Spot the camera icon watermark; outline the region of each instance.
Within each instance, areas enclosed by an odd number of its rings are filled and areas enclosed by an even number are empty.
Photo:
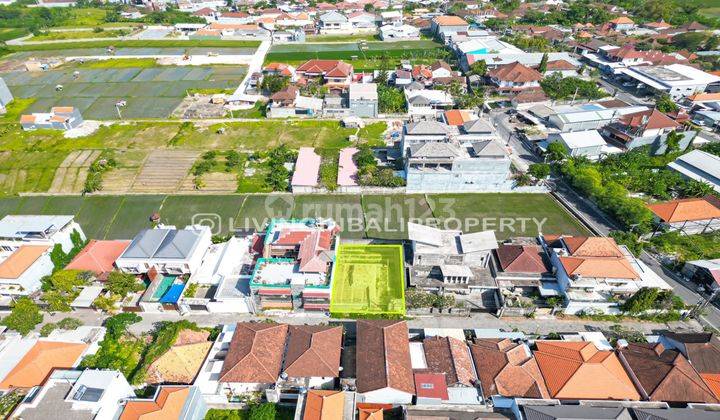
[[[215,235],[220,235],[222,232],[222,218],[219,214],[213,213],[197,213],[192,216],[191,221],[191,225],[200,225],[209,227],[212,234]]]

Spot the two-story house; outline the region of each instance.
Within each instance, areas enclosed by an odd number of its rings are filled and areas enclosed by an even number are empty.
[[[518,62],[508,64],[499,66],[489,71],[487,76],[500,92],[518,91],[528,89],[537,89],[541,86],[539,82],[543,79],[543,75],[536,70],[526,66]]]

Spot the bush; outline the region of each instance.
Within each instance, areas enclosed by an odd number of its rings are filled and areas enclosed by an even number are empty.
[[[113,294],[123,297],[127,296],[128,294],[140,291],[144,288],[143,284],[139,282],[135,276],[131,274],[113,271],[109,275],[105,283],[105,288]]]
[[[540,83],[543,90],[549,98],[556,99],[582,98],[589,99],[599,99],[609,95],[600,89],[596,82],[573,77],[567,77],[563,78],[560,74],[555,73],[544,78]]]
[[[46,337],[50,335],[54,330],[58,328],[57,324],[53,323],[48,323],[44,325],[43,325],[40,330],[40,336],[42,337]]]
[[[57,327],[64,330],[75,330],[84,324],[80,320],[79,319],[70,317],[66,317],[61,320],[57,323]]]

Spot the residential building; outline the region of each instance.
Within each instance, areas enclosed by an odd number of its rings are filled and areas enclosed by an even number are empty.
[[[315,389],[333,389],[336,378],[340,376],[340,365],[343,336],[343,326],[297,325],[289,325],[288,330],[288,337],[279,386],[279,393],[284,390]]]
[[[708,290],[715,290],[720,288],[720,259],[702,259],[700,260],[688,261],[683,265],[682,272],[683,276],[693,282],[703,286]]]
[[[720,192],[720,157],[711,154],[700,150],[693,150],[678,157],[672,162],[668,164],[669,168],[679,173],[685,178],[706,183],[713,187],[715,191]]]
[[[146,398],[133,398],[125,400],[122,410],[117,420],[141,420],[149,418],[176,419],[181,420],[203,420],[208,409],[198,388],[193,386],[164,385],[157,388],[153,396]]]
[[[5,251],[13,251],[24,245],[47,245],[51,247],[57,244],[61,245],[64,252],[68,253],[73,249],[74,245],[72,238],[74,231],[80,240],[84,241],[86,237],[79,224],[74,221],[74,216],[58,215],[8,215],[0,220],[0,250]]]
[[[452,107],[455,104],[452,95],[447,92],[440,90],[421,89],[413,90],[405,89],[405,94],[408,112],[411,117],[428,118],[434,118],[448,108]]]
[[[511,178],[510,161],[509,155],[497,141],[491,140],[485,140],[466,146],[453,142],[428,142],[410,146],[406,159],[406,188],[408,192],[453,192],[484,191],[508,191],[512,189],[514,183]]]
[[[0,295],[5,296],[12,296],[29,295],[39,290],[41,286],[41,279],[54,271],[54,265],[50,257],[51,247],[47,245],[22,245],[12,251],[0,251]]]
[[[646,400],[666,402],[672,404],[692,402],[714,404],[719,401],[695,369],[679,351],[665,348],[662,343],[632,343],[618,349],[618,357],[638,389],[642,398]]]
[[[360,31],[375,31],[377,28],[377,15],[363,11],[358,11],[348,15],[347,18],[353,29]]]
[[[631,106],[607,107],[599,103],[586,106],[559,106],[551,108],[551,112],[548,118],[549,123],[563,132],[574,131],[598,130],[607,125],[615,121],[624,115],[647,110],[647,107],[641,106]]]
[[[353,65],[337,60],[324,60],[314,59],[306,62],[299,66],[296,70],[297,74],[307,79],[319,78],[325,83],[332,86],[346,87],[350,84],[353,74]]]
[[[548,143],[560,143],[566,150],[570,156],[583,156],[593,160],[597,160],[607,151],[607,144],[603,138],[597,130],[588,130],[586,131],[579,131],[552,133],[548,136]]]
[[[301,396],[298,402],[296,414],[296,418],[301,418],[304,420],[353,420],[355,408],[353,398],[354,394],[350,392],[330,390],[315,390],[313,389],[308,391],[305,397]],[[299,417],[299,412],[302,412],[302,417]]]
[[[526,66],[517,61],[513,63],[502,65],[487,72],[487,76],[499,91],[518,91],[528,89],[540,89],[539,83],[544,76],[536,70]]]
[[[669,64],[671,65],[653,66],[636,66],[628,68],[622,70],[622,74],[626,77],[636,82],[639,89],[648,90],[654,93],[664,93],[669,95],[673,99],[677,100],[698,93],[702,93],[706,91],[710,85],[714,85],[720,82],[720,77],[684,64]]]
[[[705,197],[684,199],[646,205],[655,216],[655,220],[662,231],[678,231],[685,234],[694,234],[714,232],[720,228],[720,199],[711,195]]]
[[[448,125],[432,120],[424,120],[415,122],[408,122],[403,127],[401,146],[403,157],[410,153],[410,148],[416,146],[432,142],[444,142],[448,141],[452,131]]]
[[[564,312],[570,314],[589,312],[613,313],[618,312],[619,301],[630,297],[643,287],[671,290],[671,287],[641,261],[635,257],[623,246],[618,246],[612,238],[600,237],[559,237],[547,235],[541,238],[541,244],[550,257],[555,270],[559,287],[565,298]]]
[[[47,129],[69,130],[77,127],[84,121],[78,108],[72,107],[64,106],[62,107],[53,107],[49,113],[34,113],[21,115],[20,124],[24,130]]]
[[[470,346],[470,350],[484,396],[487,399],[497,396],[513,398],[528,398],[545,399],[549,398],[549,393],[539,367],[528,346],[522,342],[514,342],[506,338],[483,338],[475,340]]]
[[[344,33],[351,33],[353,30],[353,26],[346,16],[336,11],[330,11],[319,16],[318,21],[318,29],[321,34]]]
[[[542,247],[533,240],[516,240],[510,243],[501,243],[495,251],[491,266],[492,273],[500,288],[517,289],[531,293],[538,291],[542,296],[546,290],[555,289],[557,284],[549,259]]]
[[[192,39],[232,39],[255,40],[266,40],[271,38],[271,31],[255,23],[244,23],[246,24],[213,22],[205,28],[198,30],[189,36]]]
[[[369,403],[410,404],[415,394],[415,388],[410,355],[408,329],[406,321],[384,320],[358,320],[356,324],[357,333],[356,346],[356,386],[359,402]]]
[[[262,239],[263,243],[262,257],[257,260],[249,283],[257,308],[263,310],[280,310],[325,311],[329,310],[331,279],[331,269],[340,229],[334,221],[309,219],[295,220],[273,219],[268,226]]]
[[[275,75],[288,77],[292,83],[296,81],[296,69],[292,66],[284,63],[272,62],[263,67],[262,72],[265,75]]]
[[[614,352],[598,350],[594,343],[580,341],[576,342],[537,340],[536,344],[537,348],[534,355],[548,389],[549,397],[561,400],[631,400],[636,401],[642,398]]]
[[[684,130],[677,121],[656,109],[622,115],[613,122],[603,128],[603,132],[611,142],[626,150],[651,144],[654,153],[659,154],[665,153],[667,135],[672,132],[676,132],[682,135],[678,147],[682,150],[688,147],[695,134]]]
[[[633,20],[625,16],[621,16],[614,19],[609,22],[611,26],[614,30],[619,32],[628,31],[634,29],[636,26]]]
[[[121,372],[114,370],[103,370],[87,369],[82,371],[74,370],[62,370],[58,369],[51,372],[49,376],[42,385],[31,390],[32,398],[28,398],[22,401],[12,413],[10,418],[20,418],[28,420],[42,420],[52,418],[107,420],[114,420],[118,411],[118,402],[122,400],[135,397],[135,392]]]
[[[168,350],[157,358],[147,367],[146,382],[152,384],[170,383],[175,384],[192,384],[197,376],[200,369],[213,343],[208,340],[209,332],[204,330],[195,331],[188,329],[179,330],[177,337]]]
[[[407,40],[413,40],[420,39],[420,30],[414,26],[407,24],[389,24],[379,27],[379,33],[380,39],[384,41]]]
[[[399,10],[392,10],[388,11],[384,11],[380,13],[381,21],[383,25],[394,24],[401,24],[403,21],[403,12]]]
[[[105,329],[101,327],[94,327],[82,326],[72,331],[54,331],[47,337],[40,338],[35,335],[29,335],[23,338],[19,335],[5,335],[5,340],[0,347],[0,390],[8,390],[14,388],[30,388],[41,385],[54,369],[69,369],[77,367],[84,356],[95,353],[98,348],[98,344],[104,337]]]
[[[160,226],[154,229],[146,229],[140,232],[115,262],[118,269],[124,272],[134,274],[146,274],[152,269],[160,273],[172,275],[190,274],[198,269],[208,248],[212,244],[210,227],[197,225],[191,225],[181,229]]]
[[[64,269],[73,270],[90,271],[100,280],[105,280],[110,273],[115,270],[115,262],[131,243],[129,240],[98,240],[92,239],[87,244],[73,259]]]
[[[444,36],[452,36],[460,32],[467,32],[469,25],[465,20],[457,16],[447,15],[442,16],[437,16],[432,19],[431,24],[431,32],[441,38]]]
[[[710,333],[679,333],[669,332],[662,335],[660,341],[667,347],[679,350],[688,360],[704,381],[713,392],[716,398],[720,399],[720,340],[716,334]]]
[[[275,385],[281,373],[284,349],[288,332],[288,325],[271,323],[255,322],[240,322],[235,325],[231,340],[228,345],[227,350],[218,379],[219,387],[218,392],[233,395],[241,395],[251,392],[263,391],[268,388]]]
[[[577,420],[584,419],[607,420],[633,420],[634,418],[630,412],[630,409],[622,406],[605,407],[601,407],[589,405],[529,405],[522,405],[523,413],[526,419],[531,420]]]
[[[268,118],[310,117],[314,117],[321,114],[323,107],[323,99],[306,96],[302,96],[299,89],[294,86],[289,86],[275,93],[271,96],[267,111]]]
[[[349,107],[353,115],[365,118],[376,118],[378,114],[378,98],[377,85],[374,83],[351,83],[349,86]]]
[[[291,182],[292,192],[296,194],[317,191],[319,187],[318,179],[321,161],[321,157],[314,152],[314,148],[310,147],[300,147]]]
[[[578,66],[566,60],[560,59],[558,60],[548,61],[545,72],[544,71],[544,76],[551,76],[557,74],[561,77],[578,77]]]

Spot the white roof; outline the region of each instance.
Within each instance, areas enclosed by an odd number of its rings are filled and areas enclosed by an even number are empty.
[[[488,65],[495,66],[517,62],[527,66],[533,66],[539,64],[542,59],[543,53],[526,53],[505,53],[471,54],[475,61],[485,60]],[[565,60],[578,67],[580,64],[577,60],[573,58],[567,53],[552,53],[552,52],[548,54],[548,61]]]
[[[218,284],[224,277],[232,275],[239,271],[239,269],[243,262],[244,257],[249,246],[248,240],[233,237],[227,242],[211,245],[206,252],[200,266],[192,275],[190,281],[202,284]]]
[[[60,229],[72,221],[75,216],[65,215],[8,215],[0,220],[0,237],[9,238],[22,239],[30,234],[42,232],[45,233]]]
[[[308,109],[315,110],[321,110],[323,105],[323,99],[313,97],[297,96],[295,103],[296,108]]]
[[[427,363],[425,358],[424,347],[422,342],[410,342],[409,345],[410,349],[411,367],[414,369],[427,369]]]
[[[449,104],[453,103],[453,99],[451,95],[443,90],[438,90],[421,89],[410,91],[406,90],[405,92],[409,101],[413,98],[421,96],[427,99],[432,103],[443,104],[449,103]]]
[[[349,100],[378,100],[377,84],[373,83],[351,83],[349,86]]]
[[[588,131],[565,132],[557,134],[570,149],[598,146],[604,146],[606,143],[597,130],[586,130]]]
[[[424,328],[424,333],[425,337],[436,337],[434,336],[443,337],[452,337],[464,342],[466,340],[464,330],[460,328]]]
[[[714,186],[716,191],[720,191],[720,185],[717,180],[720,180],[720,157],[708,153],[700,150],[694,150],[679,157],[667,166],[695,180],[707,182]],[[710,177],[715,179],[708,179]]]
[[[97,297],[102,293],[103,287],[101,286],[88,286],[83,288],[78,296],[74,300],[71,304],[72,307],[89,308]]]
[[[484,37],[482,38],[478,38],[458,43],[456,47],[464,54],[474,51],[487,50],[488,53],[501,54],[521,54],[525,52],[513,45],[500,40],[495,37]]]
[[[400,11],[385,11],[380,13],[383,18],[389,18],[400,17],[402,16],[402,12]]]
[[[705,85],[720,81],[720,77],[711,74],[687,65],[679,64],[673,64],[664,66],[636,66],[621,70],[623,73],[639,81],[657,89],[665,89],[675,87],[693,85]]]
[[[28,338],[23,338],[18,334],[5,334],[3,336],[4,340],[0,342],[0,380],[3,380],[15,367],[20,361],[35,344],[38,340],[30,335]]]
[[[460,241],[463,253],[468,253],[482,251],[486,251],[499,248],[494,230],[489,230],[480,232],[464,234],[460,236]]]
[[[408,236],[410,240],[436,246],[442,246],[442,231],[436,228],[424,225],[408,222],[407,229],[408,227]]]
[[[441,272],[444,277],[472,277],[473,275],[472,271],[469,267],[461,265],[441,265],[440,268]]]

